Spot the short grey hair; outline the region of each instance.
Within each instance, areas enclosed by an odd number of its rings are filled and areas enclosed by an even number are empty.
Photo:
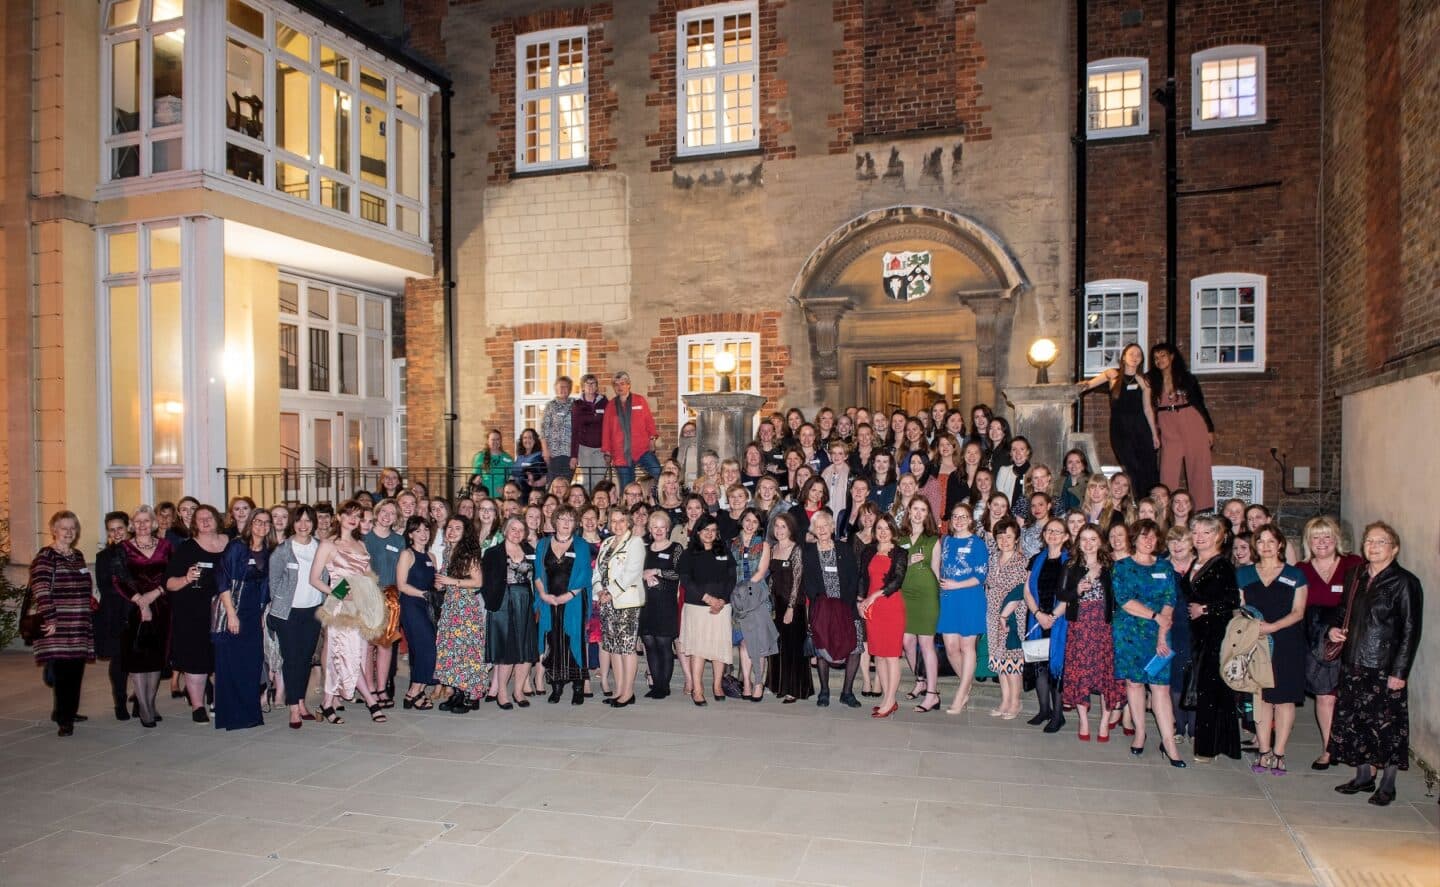
[[[612,381],[616,382],[625,381],[630,381],[631,378],[627,371],[622,370],[615,373],[612,378]]]

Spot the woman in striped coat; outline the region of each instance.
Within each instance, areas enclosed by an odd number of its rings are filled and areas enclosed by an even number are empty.
[[[53,673],[54,706],[51,717],[57,724],[59,737],[71,736],[76,719],[85,664],[95,659],[91,613],[92,579],[83,554],[75,548],[80,534],[80,525],[75,513],[60,510],[50,519],[53,542],[37,554],[30,567],[29,582],[36,610],[42,621],[42,633],[33,646],[36,663],[49,666]]]

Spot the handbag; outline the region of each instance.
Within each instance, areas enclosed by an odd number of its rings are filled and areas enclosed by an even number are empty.
[[[383,589],[384,601],[386,612],[386,620],[381,636],[374,642],[379,646],[390,646],[398,642],[403,634],[400,625],[400,594],[396,585],[390,585]]]
[[[1321,635],[1321,646],[1318,657],[1320,661],[1328,663],[1338,661],[1343,651],[1344,642],[1330,641],[1328,629]],[[1358,595],[1358,586],[1363,568],[1355,570],[1353,584],[1347,604],[1345,617],[1341,627],[1341,632],[1348,632],[1355,597]]]
[[[1026,639],[1022,640],[1022,651],[1024,662],[1029,663],[1048,662],[1050,658],[1050,637],[1033,638],[1029,637],[1041,627],[1037,622],[1027,633]]]
[[[27,646],[31,646],[43,636],[43,620],[37,608],[33,589],[27,587],[21,605],[17,628],[20,637]]]

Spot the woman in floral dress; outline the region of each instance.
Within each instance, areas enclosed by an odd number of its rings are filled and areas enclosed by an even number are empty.
[[[1007,516],[996,523],[991,534],[993,549],[989,561],[989,569],[986,580],[988,662],[990,669],[999,677],[1002,693],[1001,705],[990,714],[1009,720],[1018,716],[1021,706],[1023,655],[1021,650],[1007,648],[1008,621],[1014,621],[1016,611],[1012,591],[1028,582],[1029,571],[1026,561],[1018,548],[1019,526],[1014,519]]]
[[[444,589],[444,598],[437,632],[436,681],[454,689],[451,698],[437,707],[441,710],[463,714],[478,707],[488,688],[491,668],[485,661],[486,610],[478,590],[480,561],[482,546],[476,535],[475,524],[460,517],[452,517],[446,522],[444,530],[444,558],[437,571],[436,586]]]

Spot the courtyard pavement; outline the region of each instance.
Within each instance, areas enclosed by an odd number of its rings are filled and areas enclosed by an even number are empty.
[[[103,665],[88,670],[82,711],[91,717],[63,741],[48,722],[49,696],[28,654],[0,653],[0,885],[215,885],[588,885],[987,885],[1415,885],[1440,884],[1440,816],[1417,771],[1402,774],[1397,803],[1383,810],[1332,791],[1348,773],[1309,771],[1319,741],[1310,710],[1302,710],[1285,777],[1256,776],[1235,761],[1170,769],[1151,745],[1142,759],[1131,759],[1119,731],[1109,744],[1077,742],[1070,724],[1059,736],[985,716],[999,690],[987,684],[964,715],[902,713],[874,723],[865,709],[728,701],[697,708],[680,695],[615,711],[594,701],[503,712],[489,706],[469,715],[393,710],[387,725],[372,725],[354,705],[343,727],[311,723],[293,732],[277,710],[262,728],[227,735],[191,722],[183,702],[162,700],[163,722],[154,730],[112,719]]]

